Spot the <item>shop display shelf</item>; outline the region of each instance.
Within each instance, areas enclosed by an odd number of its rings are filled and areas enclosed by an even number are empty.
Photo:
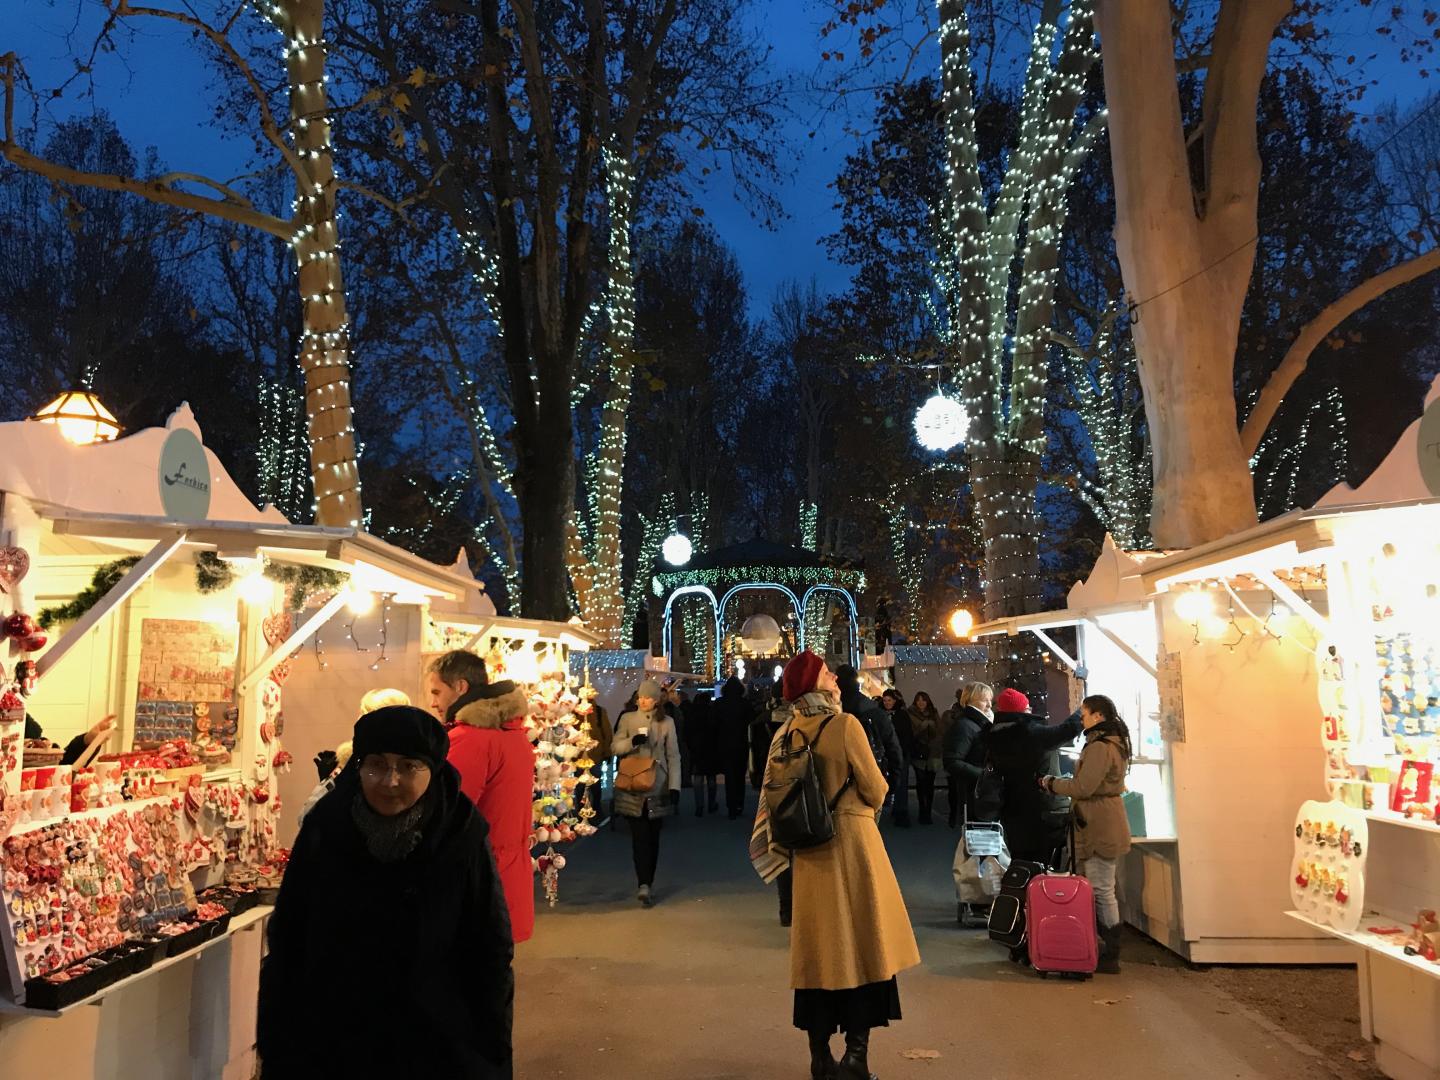
[[[1440,825],[1435,822],[1409,818],[1392,811],[1367,810],[1362,812],[1368,820],[1383,823],[1440,834]]]
[[[166,957],[176,957],[195,950],[207,943],[225,936],[232,920],[231,915],[227,914],[214,920],[196,921],[191,928],[168,939]]]
[[[1435,979],[1440,979],[1440,963],[1428,961],[1422,956],[1407,956],[1401,946],[1392,943],[1384,936],[1368,932],[1371,927],[1404,926],[1407,920],[1387,917],[1373,912],[1364,914],[1356,931],[1347,931],[1319,923],[1297,911],[1286,911],[1288,916],[1306,925],[1388,959],[1408,965]]]
[[[190,959],[236,933],[267,918],[273,909],[268,906],[259,906],[231,919],[226,932],[180,954],[155,959],[152,966],[126,976],[97,990],[89,995],[56,1008],[40,1008],[16,1003],[0,995],[0,1013],[33,1017],[59,1017],[74,1009],[100,1003],[105,998],[142,979],[147,978],[173,965]]]

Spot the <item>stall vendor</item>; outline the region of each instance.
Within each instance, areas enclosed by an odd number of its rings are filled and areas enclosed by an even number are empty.
[[[116,716],[112,714],[105,717],[85,732],[71,739],[64,749],[60,764],[67,765],[74,764],[95,740],[108,736],[115,726]],[[44,738],[42,726],[27,712],[25,716],[25,740]]]

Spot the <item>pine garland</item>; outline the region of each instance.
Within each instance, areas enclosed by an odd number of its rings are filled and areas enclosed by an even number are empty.
[[[318,593],[333,592],[344,586],[350,577],[346,573],[322,567],[267,562],[263,571],[265,576],[288,587],[290,608],[301,610],[310,596]],[[205,593],[220,591],[232,586],[235,576],[234,567],[213,552],[205,551],[196,555],[196,583],[198,591]]]
[[[119,559],[98,567],[92,576],[89,586],[80,592],[67,604],[42,609],[37,616],[37,624],[44,629],[51,629],[54,625],[79,619],[118,583],[139,560],[138,556]]]

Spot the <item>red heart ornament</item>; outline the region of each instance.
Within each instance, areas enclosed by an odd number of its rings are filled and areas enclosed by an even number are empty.
[[[279,685],[283,686],[291,672],[292,660],[285,660],[275,665],[270,673],[269,678]]]
[[[290,612],[273,612],[262,621],[262,631],[265,639],[272,647],[289,638],[293,627],[293,620]]]
[[[7,592],[27,575],[30,564],[30,557],[24,549],[14,546],[0,547],[0,588]]]

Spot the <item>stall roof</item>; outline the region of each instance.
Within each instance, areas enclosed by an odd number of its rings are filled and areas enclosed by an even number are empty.
[[[978,625],[972,629],[970,636],[976,638],[1004,634],[1013,636],[1026,631],[1045,630],[1075,625],[1088,619],[1144,609],[1148,601],[1141,600],[1122,602],[1090,608],[1065,608],[993,620]]]
[[[513,617],[448,611],[432,608],[431,617],[434,622],[474,628],[477,637],[495,630],[517,638],[526,636],[537,638],[544,636],[556,639],[574,649],[586,651],[602,644],[602,640],[578,622],[562,623]]]
[[[248,521],[205,521],[186,523],[155,516],[87,513],[41,504],[34,506],[39,517],[49,520],[56,534],[106,542],[122,547],[139,544],[142,548],[183,534],[185,545],[212,549],[231,556],[266,554],[274,558],[349,571],[359,576],[361,585],[372,590],[401,593],[418,590],[429,595],[463,597],[467,591],[482,587],[478,582],[355,528],[306,526]]]

